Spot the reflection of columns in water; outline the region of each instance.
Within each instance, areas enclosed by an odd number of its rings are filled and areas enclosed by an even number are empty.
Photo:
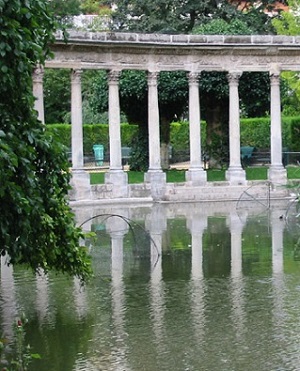
[[[231,234],[231,275],[233,278],[242,276],[242,233],[245,221],[241,219],[241,216],[231,212],[230,216],[229,223]]]
[[[159,204],[154,204],[151,210],[151,214],[148,215],[145,222],[145,228],[149,231],[151,239],[150,243],[151,245],[151,263],[156,263],[157,259],[161,254],[162,250],[162,233],[166,230],[167,226],[167,222],[165,212],[165,210],[163,206]]]
[[[167,227],[167,223],[164,206],[155,204],[152,208],[151,213],[147,218],[145,225],[146,229],[149,231],[151,239],[150,243],[151,251],[151,276],[150,285],[151,307],[151,314],[152,326],[157,346],[159,346],[158,354],[164,353],[161,348],[164,346],[165,341],[163,341],[165,331],[163,326],[164,322],[165,303],[163,283],[162,270],[162,236]]]
[[[8,266],[6,263],[8,259],[8,256],[1,256],[1,291],[0,295],[1,299],[2,324],[2,329],[5,339],[12,340],[14,335],[13,330],[13,325],[17,315],[17,308],[15,288],[13,273],[13,269],[12,265]]]
[[[163,325],[164,321],[165,303],[164,294],[162,274],[162,260],[161,255],[154,264],[151,264],[152,269],[151,274],[150,286],[151,306],[151,312],[152,326],[155,337],[156,343],[161,347],[164,343],[163,339],[164,335],[164,329]]]
[[[87,296],[86,289],[85,287],[77,277],[75,277],[74,280],[74,298],[76,310],[79,319],[84,318],[86,314],[87,310]]]
[[[194,324],[194,334],[197,342],[201,342],[204,340],[205,310],[205,285],[203,277],[203,252],[202,243],[203,233],[207,226],[207,217],[205,216],[194,215],[187,220],[187,226],[191,233],[192,241],[191,240],[192,249],[191,285],[192,287],[190,291],[192,293],[191,298],[191,306],[192,320]]]
[[[39,322],[40,324],[44,323],[47,318],[49,307],[49,302],[48,281],[48,276],[43,272],[45,271],[40,271],[36,276],[36,305],[37,313],[39,318]]]
[[[112,310],[112,317],[113,325],[117,340],[116,346],[117,348],[114,353],[117,358],[116,363],[118,366],[118,370],[128,369],[126,362],[126,333],[124,328],[125,324],[125,298],[124,291],[125,289],[123,279],[123,239],[128,230],[128,225],[122,218],[116,217],[111,217],[106,222],[106,231],[110,234],[111,238],[111,282]]]
[[[286,301],[286,291],[284,277],[283,252],[283,232],[285,227],[285,223],[280,217],[280,211],[272,210],[271,218],[272,240],[272,266],[273,278],[272,282],[273,286],[273,300],[272,317],[273,325],[275,330],[274,331],[278,336],[282,336],[282,330],[286,327],[284,321],[285,318],[284,313],[285,312],[284,305]],[[290,364],[291,369],[298,369],[299,363],[296,365]]]
[[[199,216],[194,214],[187,222],[187,226],[191,232],[192,242],[192,270],[191,274],[193,279],[203,278],[203,260],[202,239],[204,230],[207,228],[207,217]]]
[[[231,235],[231,282],[232,304],[232,316],[233,322],[236,328],[236,335],[238,339],[245,331],[245,314],[244,291],[244,284],[242,270],[242,233],[244,225],[246,220],[241,218],[241,215],[237,215],[236,213],[231,213],[228,221],[230,229]]]
[[[284,221],[280,218],[282,211],[278,210],[280,211],[273,210],[271,215],[272,231],[272,259],[273,275],[276,274],[282,274],[283,272],[283,232],[285,225]]]

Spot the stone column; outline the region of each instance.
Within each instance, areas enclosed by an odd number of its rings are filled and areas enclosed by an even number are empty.
[[[226,173],[226,179],[232,184],[238,185],[239,184],[245,184],[246,180],[245,172],[242,168],[241,164],[240,151],[240,124],[239,101],[239,94],[238,89],[239,79],[242,73],[238,72],[232,72],[228,74],[229,90],[229,167]]]
[[[121,149],[121,137],[120,114],[119,89],[119,83],[120,71],[114,70],[110,70],[108,77],[109,99],[109,124],[110,158],[110,166],[109,170],[105,175],[105,183],[113,185],[112,197],[126,197],[128,194],[128,178],[127,173],[124,172],[122,168]]]
[[[286,184],[287,180],[287,174],[286,170],[283,166],[282,161],[282,139],[281,116],[281,111],[280,88],[280,71],[270,71],[271,93],[271,141],[270,145],[271,149],[271,164],[268,173],[268,179],[272,182],[279,184]]]
[[[206,172],[203,170],[201,154],[201,133],[200,112],[199,83],[199,73],[189,72],[189,126],[190,148],[190,167],[186,174],[186,181],[193,185],[204,185],[207,180]]]
[[[149,70],[148,75],[148,132],[149,148],[149,167],[148,171],[145,175],[145,182],[151,183],[151,193],[152,197],[156,200],[162,198],[164,194],[166,183],[166,177],[165,173],[161,170],[160,149],[160,141],[159,118],[158,92],[157,85],[158,72],[150,72]]]
[[[83,169],[83,137],[82,114],[82,103],[81,82],[81,78],[82,70],[72,70],[71,77],[71,113],[72,135],[72,165],[73,169]]]
[[[122,170],[121,151],[121,140],[120,117],[120,113],[119,90],[119,83],[120,71],[111,70],[108,75],[109,101],[109,129],[110,151],[110,171],[118,171]]]
[[[44,70],[42,66],[38,66],[38,67],[34,69],[33,76],[33,94],[35,98],[35,100],[34,107],[38,114],[38,119],[43,123],[45,123],[44,114],[44,105],[43,86],[43,82]]]
[[[82,70],[72,70],[71,75],[71,123],[72,129],[71,133],[72,167],[72,178],[70,183],[73,189],[69,193],[71,200],[81,200],[85,199],[87,200],[91,198],[91,190],[89,173],[83,170],[83,137],[82,114],[82,105],[81,82],[81,78]]]

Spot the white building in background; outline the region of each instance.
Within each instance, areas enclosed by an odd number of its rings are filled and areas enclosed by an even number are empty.
[[[111,17],[108,15],[96,15],[92,14],[88,15],[81,14],[77,16],[73,16],[72,23],[74,27],[75,28],[91,30],[101,30],[103,31],[108,30],[111,23]]]

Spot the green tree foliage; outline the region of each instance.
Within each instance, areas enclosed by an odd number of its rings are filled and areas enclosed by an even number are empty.
[[[80,7],[84,14],[106,15],[110,15],[111,13],[111,9],[110,7],[111,3],[110,1],[100,0],[81,0],[81,4]]]
[[[299,18],[300,5],[298,0],[290,0],[288,1],[290,10],[289,12],[282,12],[279,17],[276,18],[272,20],[272,23],[278,34],[283,35],[288,35],[292,36],[296,35],[300,35],[300,16]]]
[[[300,110],[300,89],[299,72],[283,71],[281,74],[283,84],[282,93],[282,102],[284,106],[284,114],[288,115],[292,115],[299,114]],[[297,0],[290,0],[289,2],[290,12],[285,12],[281,13],[280,17],[273,20],[273,24],[278,34],[283,35],[287,35],[291,36],[300,35],[300,16],[299,18],[300,5]]]
[[[65,122],[67,114],[70,113],[71,107],[71,93],[70,86],[71,88],[70,70],[64,69],[45,69],[43,82],[44,86],[44,96],[45,118],[45,123],[52,123]]]
[[[72,23],[71,20],[73,16],[81,14],[80,13],[81,0],[50,0],[49,3],[49,8],[60,25],[65,25],[65,26],[71,23]]]
[[[141,32],[157,32],[209,34],[262,34],[269,33],[274,31],[270,17],[266,14],[265,10],[273,10],[276,2],[267,0],[259,2],[250,1],[246,2],[221,0],[215,1],[177,0],[173,1],[169,0],[165,1],[160,0],[144,1],[137,0],[129,2],[125,0],[117,1],[118,9],[113,15],[113,28],[120,30],[127,30]],[[225,73],[211,72],[202,72],[200,81],[202,117],[207,121],[207,137],[210,154],[215,157],[221,157],[216,152],[228,153],[228,81]],[[256,74],[244,73],[240,82],[240,88],[242,100],[241,105],[245,116],[255,116],[264,115],[269,108],[269,84],[267,74],[254,73]],[[166,95],[176,104],[177,111],[185,112],[186,100],[178,98],[182,95],[187,97],[187,87],[178,85],[175,96],[179,100],[174,101],[174,96],[170,94]],[[163,120],[166,112],[171,115],[177,113],[169,109],[171,102],[167,105],[160,103],[161,125],[164,143],[168,140],[167,120]],[[171,87],[176,85],[175,75],[169,82]],[[169,88],[165,87],[167,93]],[[259,102],[257,96],[261,98]]]
[[[113,28],[120,30],[127,30],[141,32],[159,32],[164,33],[168,32],[177,33],[189,33],[197,26],[203,24],[208,23],[213,19],[223,19],[229,23],[235,19],[243,19],[250,28],[254,23],[258,32],[261,33],[269,32],[269,28],[272,27],[270,19],[265,12],[266,9],[272,10],[276,4],[276,0],[268,0],[258,1],[250,0],[245,4],[241,1],[215,0],[207,0],[203,1],[195,0],[136,0],[132,1],[122,0],[118,0],[116,3],[118,7],[116,12],[113,13]]]
[[[226,157],[228,153],[228,145],[229,97],[227,73],[213,72],[204,72],[201,75],[200,84],[201,96],[202,118],[206,120],[207,124],[207,150],[212,157],[217,158],[225,162],[227,161]],[[264,116],[269,109],[270,104],[269,99],[269,77],[267,73],[262,73],[258,72],[252,73],[244,72],[240,79],[239,87],[242,113],[247,117],[257,117]],[[233,19],[229,22],[223,19],[215,19],[210,22],[193,29],[195,33],[204,34],[223,34],[227,35],[232,34],[244,35],[257,33],[254,26],[249,28],[248,23],[244,23],[244,19]]]
[[[53,140],[42,123],[38,121],[36,112],[33,108],[34,100],[32,92],[32,73],[35,65],[44,62],[49,53],[48,45],[53,39],[54,22],[47,8],[47,2],[40,0],[31,1],[23,0],[0,0],[0,72],[0,187],[0,238],[1,254],[7,256],[11,264],[23,264],[37,271],[42,268],[46,272],[52,269],[85,278],[91,273],[90,263],[85,249],[79,246],[79,240],[82,236],[81,230],[75,226],[74,216],[68,204],[66,196],[69,188],[70,175],[64,147]]]

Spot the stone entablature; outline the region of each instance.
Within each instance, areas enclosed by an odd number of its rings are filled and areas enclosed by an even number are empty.
[[[157,45],[181,46],[188,45],[225,45],[232,46],[232,44],[241,45],[247,45],[258,46],[267,44],[277,46],[281,45],[288,46],[300,46],[300,36],[268,35],[208,35],[162,34],[122,33],[124,32],[92,32],[86,31],[68,30],[68,41],[72,43],[79,42],[83,42],[130,43],[131,46],[134,43],[138,44]],[[57,42],[64,41],[63,31],[61,31],[56,33],[55,37]]]
[[[51,47],[55,55],[53,59],[46,62],[46,67],[56,68],[109,69],[137,69],[142,70],[165,71],[183,70],[188,71],[250,71],[270,71],[270,69],[300,71],[300,36],[289,36],[255,35],[244,36],[214,35],[178,35],[94,32],[87,32],[70,30],[67,44],[64,40],[62,33],[56,33],[56,42]]]

